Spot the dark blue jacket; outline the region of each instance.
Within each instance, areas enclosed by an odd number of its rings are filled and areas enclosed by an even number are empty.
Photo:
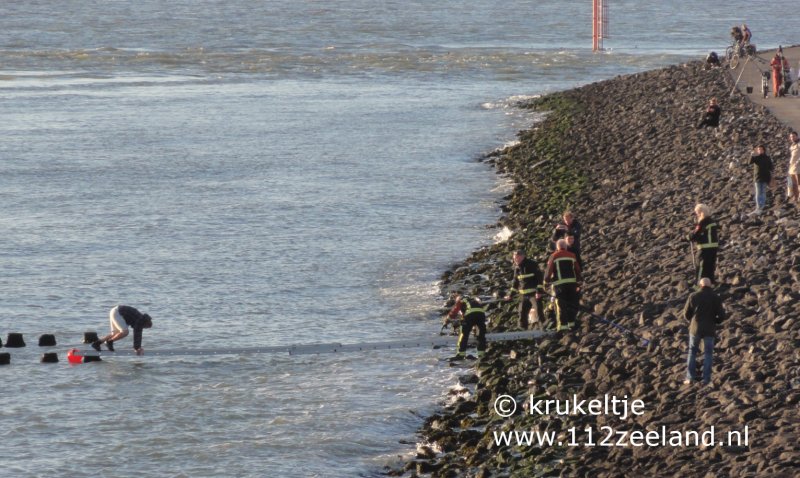
[[[118,310],[128,326],[132,327],[134,332],[133,343],[134,350],[141,347],[142,333],[144,326],[147,321],[141,312],[134,307],[123,305],[118,306]]]

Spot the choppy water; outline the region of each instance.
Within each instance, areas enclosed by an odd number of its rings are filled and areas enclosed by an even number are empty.
[[[422,415],[432,410],[455,375],[437,360],[451,351],[422,350],[329,356],[251,356],[121,359],[77,367],[38,364],[37,336],[56,333],[60,354],[87,330],[106,331],[108,308],[120,302],[134,305],[153,314],[155,327],[145,332],[145,349],[246,346],[338,341],[345,343],[436,334],[437,277],[445,267],[491,239],[500,191],[492,172],[474,158],[509,141],[536,119],[512,108],[519,98],[697,57],[725,46],[729,26],[747,19],[758,45],[791,44],[793,24],[750,2],[612,2],[610,52],[591,54],[588,3],[555,1],[463,2],[162,1],[94,2],[40,0],[0,3],[0,224],[4,240],[0,248],[0,334],[24,332],[30,347],[12,351],[12,366],[0,368],[0,468],[5,476],[370,476],[412,448],[398,441],[413,440]]]

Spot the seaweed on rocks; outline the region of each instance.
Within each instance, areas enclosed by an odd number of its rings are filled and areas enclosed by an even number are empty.
[[[604,324],[582,314],[580,330],[535,341],[492,343],[467,384],[474,389],[427,420],[419,433],[432,450],[390,474],[487,477],[492,476],[792,476],[800,459],[800,364],[800,248],[800,212],[786,203],[780,190],[774,193],[765,215],[747,216],[752,207],[752,174],[747,163],[753,144],[764,143],[775,161],[778,183],[785,179],[788,127],[732,89],[732,80],[723,70],[704,70],[701,61],[611,79],[536,99],[521,106],[549,112],[545,120],[519,136],[521,142],[486,158],[516,183],[499,223],[514,231],[508,241],[481,249],[443,274],[443,293],[456,290],[483,295],[504,295],[509,279],[511,250],[525,248],[543,264],[552,227],[566,208],[571,208],[584,225],[583,252],[586,268],[583,306],[631,329],[651,342],[643,348]],[[710,205],[723,230],[717,280],[729,317],[717,331],[712,386],[684,385],[688,325],[682,317],[682,306],[694,286],[689,244],[682,239],[693,227],[692,208],[699,201]],[[705,431],[714,425],[717,437],[749,427],[749,443],[711,446],[567,446],[571,429],[600,431],[603,426],[619,431]],[[611,396],[644,402],[644,414],[622,418],[611,415],[541,415],[529,412],[529,397],[563,399],[574,396],[588,400]],[[546,446],[521,446],[496,442],[495,431],[555,433],[556,443]],[[490,331],[501,331],[516,328],[516,304],[497,302],[490,305]],[[720,128],[699,130],[695,127],[705,103],[714,95],[723,109]],[[520,408],[507,419],[498,415],[492,405],[501,396],[513,397]]]

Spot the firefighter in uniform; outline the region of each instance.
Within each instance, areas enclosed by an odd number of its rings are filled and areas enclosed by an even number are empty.
[[[457,346],[458,350],[457,355],[452,359],[461,360],[465,359],[467,346],[470,334],[473,327],[477,327],[478,331],[477,336],[477,354],[480,359],[485,353],[487,344],[486,339],[486,311],[479,299],[470,297],[463,295],[456,296],[454,305],[448,314],[448,318],[453,319],[459,314],[463,317],[460,322],[460,332]]]
[[[525,250],[518,250],[513,253],[513,258],[514,266],[512,284],[510,292],[504,299],[507,301],[511,300],[511,294],[515,291],[519,293],[519,327],[524,330],[528,328],[529,322],[529,314],[535,303],[537,318],[539,322],[544,322],[543,307],[543,274],[536,262],[526,257]]]
[[[704,204],[697,204],[694,209],[698,221],[693,232],[686,237],[690,241],[695,243],[699,253],[697,276],[698,281],[704,277],[708,278],[713,283],[715,283],[715,273],[717,253],[719,246],[719,229],[718,225],[711,216],[710,208]]]
[[[551,256],[548,261],[544,280],[546,285],[551,285],[555,299],[556,317],[556,330],[570,330],[575,324],[579,308],[580,297],[579,295],[582,279],[580,266],[575,255],[567,250],[568,245],[565,239],[559,239],[556,244],[556,250]]]

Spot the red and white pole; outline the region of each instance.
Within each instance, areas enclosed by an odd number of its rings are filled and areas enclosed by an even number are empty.
[[[594,52],[603,50],[603,39],[607,37],[607,16],[608,8],[607,10],[606,0],[593,0],[592,23],[592,31],[593,41],[592,48]]]

